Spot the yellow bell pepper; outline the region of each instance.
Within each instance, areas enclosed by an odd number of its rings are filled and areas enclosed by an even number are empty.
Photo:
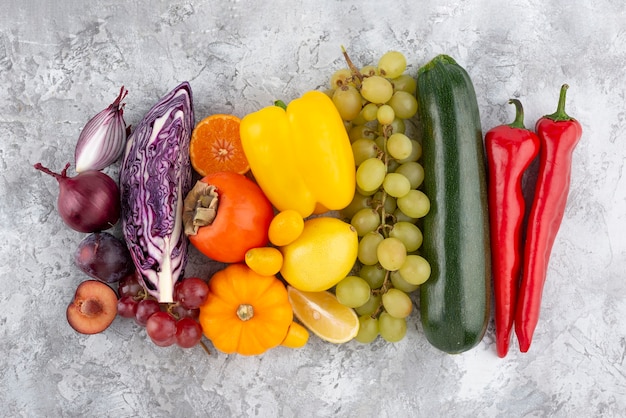
[[[303,217],[332,210],[339,210],[345,208],[353,198],[355,190],[355,164],[350,141],[340,115],[329,97],[320,91],[309,91],[301,97],[290,102],[286,109],[278,106],[269,106],[246,116],[241,120],[240,129],[241,141],[253,175],[261,188],[273,205],[280,211],[291,209],[298,211]]]

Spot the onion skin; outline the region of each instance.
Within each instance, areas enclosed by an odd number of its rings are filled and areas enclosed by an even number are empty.
[[[119,94],[115,101],[88,121],[79,136],[75,150],[75,166],[76,172],[81,173],[90,170],[101,170],[109,166],[118,160],[122,155],[124,150],[129,129],[126,125],[123,115],[124,103],[121,102],[126,96],[128,91],[122,86]]]
[[[89,170],[81,173],[74,177],[67,177],[68,163],[59,175],[37,163],[34,168],[54,177],[59,182],[59,193],[57,201],[57,207],[60,216],[67,226],[79,232],[89,233],[102,231],[110,228],[116,224],[120,217],[120,194],[118,186],[112,178],[98,170]]]

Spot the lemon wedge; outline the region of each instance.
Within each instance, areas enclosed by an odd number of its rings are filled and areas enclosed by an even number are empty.
[[[353,309],[343,305],[338,301],[334,294],[328,291],[310,292],[299,290],[292,286],[287,286],[288,298],[291,303],[294,314],[299,321],[310,331],[323,340],[338,344],[347,342],[351,340],[357,335],[359,328],[359,322],[358,317]]]

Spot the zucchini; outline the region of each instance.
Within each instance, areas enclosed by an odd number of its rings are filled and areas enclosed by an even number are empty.
[[[468,73],[449,56],[440,54],[417,71],[417,96],[423,141],[424,191],[431,201],[431,210],[423,219],[424,242],[421,254],[430,262],[432,271],[429,280],[420,287],[420,304],[421,320],[426,337],[434,347],[451,354],[467,351],[479,343],[484,336],[490,315],[491,269],[488,218],[486,168],[479,111],[474,88]]]

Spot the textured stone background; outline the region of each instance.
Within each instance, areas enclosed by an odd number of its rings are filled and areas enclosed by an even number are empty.
[[[626,415],[626,177],[624,173],[625,137],[626,5],[620,0],[406,1],[225,1],[72,1],[5,0],[0,20],[0,347],[0,415],[37,417],[112,416],[257,416],[261,417],[386,416],[618,417]],[[507,359],[496,358],[492,324],[479,347],[456,357],[436,351],[425,341],[417,315],[412,315],[407,338],[398,344],[383,343],[331,345],[314,337],[302,351],[279,348],[253,359],[216,353],[209,359],[201,349],[157,348],[133,322],[117,319],[105,333],[89,337],[76,334],[65,322],[65,309],[83,275],[71,264],[71,253],[83,236],[64,227],[56,212],[57,182],[31,169],[37,160],[57,170],[72,159],[75,142],[86,120],[111,102],[123,84],[129,89],[125,116],[133,126],[161,95],[185,79],[192,83],[197,118],[222,111],[242,116],[279,98],[288,100],[325,83],[332,72],[343,65],[339,45],[344,45],[358,64],[368,64],[391,48],[405,52],[412,72],[439,52],[452,55],[467,69],[475,82],[484,130],[512,119],[508,98],[517,96],[524,102],[528,124],[555,109],[560,84],[570,83],[567,111],[582,121],[584,137],[574,154],[573,183],[563,224],[553,251],[541,319],[531,351],[523,356],[514,344]],[[205,260],[192,250],[189,274],[208,275]]]

